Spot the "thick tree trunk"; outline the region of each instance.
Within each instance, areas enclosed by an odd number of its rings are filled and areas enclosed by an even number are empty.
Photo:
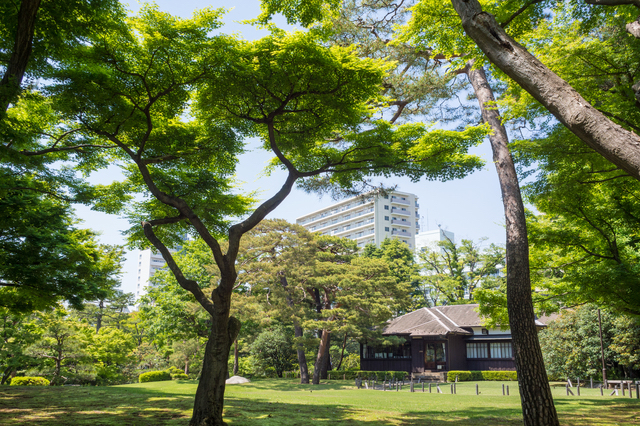
[[[225,380],[228,374],[228,359],[232,342],[236,339],[241,325],[239,320],[229,316],[230,300],[230,294],[225,297],[219,297],[215,304],[215,313],[212,317],[212,324],[209,339],[206,345],[201,375],[195,397],[193,413],[189,426],[219,426],[226,425],[222,418],[224,403]]]
[[[328,362],[329,353],[330,337],[330,331],[323,329],[319,347],[318,352],[317,358],[315,363],[312,384],[319,384],[320,379],[323,378],[323,371],[324,373],[324,378],[326,378],[326,370]]]
[[[306,357],[303,345],[299,342],[297,345],[297,354],[299,366],[300,374],[300,384],[309,384],[309,375]],[[296,338],[303,338],[303,330],[301,326],[294,322],[294,332]]]
[[[24,77],[31,53],[37,13],[42,0],[22,0],[18,14],[18,19],[14,45],[11,55],[4,74],[0,83],[0,117],[3,117],[10,103],[14,101],[20,90],[20,86]]]
[[[528,241],[525,214],[516,172],[508,147],[508,138],[497,109],[493,105],[495,100],[483,69],[472,69],[473,62],[467,63],[467,74],[479,101],[483,120],[491,125],[493,132],[490,138],[493,153],[493,159],[498,173],[504,205],[506,224],[507,301],[510,324],[524,420],[525,426],[554,426],[559,424],[539,344],[531,293],[531,286],[529,272],[529,262]]]
[[[496,66],[516,82],[551,112],[564,125],[592,148],[635,178],[640,180],[640,137],[613,122],[593,107],[565,81],[549,69],[514,40],[508,36],[492,15],[482,11],[479,0],[452,0],[453,5],[462,20],[462,24],[466,33]]]

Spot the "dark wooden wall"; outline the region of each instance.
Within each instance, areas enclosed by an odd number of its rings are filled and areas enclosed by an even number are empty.
[[[360,363],[362,371],[406,371],[407,373],[411,373],[412,365],[412,359],[408,358],[398,359],[361,359]]]
[[[421,339],[412,339],[411,343],[412,345],[412,367],[411,372],[416,373],[423,373],[425,365],[424,360],[424,341]]]
[[[448,370],[468,370],[467,366],[466,349],[466,344],[462,336],[454,335],[449,335],[448,340],[448,349],[449,353],[448,358]]]

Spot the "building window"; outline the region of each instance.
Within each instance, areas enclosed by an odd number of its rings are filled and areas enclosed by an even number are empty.
[[[363,346],[363,358],[370,359],[411,359],[411,342],[407,341],[401,345],[393,347],[384,347],[382,348],[369,346],[365,344]]]
[[[389,221],[389,216],[384,216],[384,220]]]
[[[491,358],[512,358],[512,349],[511,342],[490,342],[490,348]]]
[[[389,227],[385,227],[385,231],[388,232],[389,231]]]
[[[467,359],[482,358],[488,358],[488,342],[469,342],[466,344],[467,354]]]
[[[385,205],[384,208],[385,210],[389,210],[389,206],[387,205]]]
[[[389,196],[388,195],[384,195],[383,198],[385,199],[389,199]]]

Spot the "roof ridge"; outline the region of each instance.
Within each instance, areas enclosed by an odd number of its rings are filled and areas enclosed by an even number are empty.
[[[435,317],[438,322],[450,332],[452,331],[449,327],[442,322],[431,310],[431,308],[427,311],[434,317]]]
[[[437,311],[441,314],[450,321],[451,321],[452,324],[454,324],[454,326],[460,328],[460,326],[449,317],[443,312],[439,310]]]

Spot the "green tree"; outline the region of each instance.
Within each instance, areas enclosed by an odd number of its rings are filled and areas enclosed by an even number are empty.
[[[413,251],[404,243],[396,239],[385,238],[380,244],[379,248],[374,244],[368,244],[363,248],[362,256],[368,258],[376,258],[384,260],[387,264],[398,283],[402,283],[410,287],[410,295],[414,300],[414,304],[413,308],[418,308],[423,306],[420,299],[420,280],[419,267],[415,260]]]
[[[93,379],[94,375],[88,348],[92,341],[94,333],[91,328],[68,316],[68,312],[60,306],[52,312],[40,312],[37,317],[37,323],[42,333],[40,338],[26,349],[27,354],[42,361],[41,365],[35,368],[38,374],[42,374],[49,377],[52,386],[61,385],[68,382],[73,383],[83,382]]]
[[[26,176],[21,178],[0,179],[0,215],[2,219],[0,227],[0,305],[19,311],[30,311],[52,307],[61,301],[65,301],[80,309],[84,300],[107,296],[120,271],[121,250],[117,248],[97,244],[95,233],[74,227],[70,204],[52,197],[46,197],[39,191],[40,184]]]
[[[98,385],[109,385],[126,383],[135,378],[135,374],[134,367],[135,359],[133,351],[136,347],[136,341],[132,336],[116,328],[104,327],[92,338],[91,342],[87,348],[87,352],[95,369],[96,381]]]
[[[459,246],[450,240],[445,240],[438,243],[437,248],[427,247],[419,253],[423,274],[423,293],[425,306],[434,306],[438,304],[475,303],[476,291],[481,288],[488,289],[500,288],[504,281],[504,276],[500,275],[505,265],[505,249],[494,244],[484,249],[472,241],[463,239]]]
[[[260,333],[256,338],[251,345],[251,354],[258,362],[264,366],[274,368],[278,377],[282,377],[285,370],[289,370],[293,367],[296,354],[293,348],[294,344],[290,333],[287,333],[283,327],[274,327]]]
[[[25,349],[39,338],[41,332],[34,319],[32,314],[18,313],[12,311],[6,308],[0,308],[0,374],[2,374],[0,384],[5,384],[11,376],[15,374],[18,370],[30,365],[31,358],[25,353]]]
[[[462,176],[481,165],[478,159],[465,153],[487,132],[483,127],[470,128],[463,132],[433,130],[414,124],[398,127],[378,122],[374,127],[363,129],[360,124],[371,112],[371,100],[377,96],[385,66],[378,60],[359,60],[348,48],[323,48],[313,33],[287,34],[274,29],[272,35],[253,43],[210,32],[219,26],[220,11],[200,11],[192,20],[180,20],[146,7],[138,18],[133,18],[128,32],[113,32],[88,46],[81,56],[70,58],[64,65],[76,65],[76,69],[64,68],[56,77],[55,106],[87,135],[117,149],[114,153],[123,163],[127,180],[113,188],[149,195],[129,210],[132,223],[144,225],[133,228],[131,239],[145,245],[152,244],[163,256],[181,287],[189,290],[209,314],[212,322],[201,379],[196,394],[192,424],[222,424],[223,395],[229,349],[239,330],[239,322],[229,316],[231,299],[238,275],[235,266],[241,238],[280,204],[297,181],[328,175],[328,183],[346,187],[370,175],[405,174],[415,179],[423,176],[446,179]],[[288,176],[282,188],[238,223],[229,227],[229,218],[245,213],[251,200],[232,194],[229,180],[245,135],[261,136],[265,148],[276,156],[272,166],[285,168]],[[168,250],[185,232],[199,235],[210,248],[221,278],[209,298],[195,281],[186,278]],[[95,206],[113,212],[118,210],[111,197]],[[224,253],[218,239],[226,234],[229,246]]]

